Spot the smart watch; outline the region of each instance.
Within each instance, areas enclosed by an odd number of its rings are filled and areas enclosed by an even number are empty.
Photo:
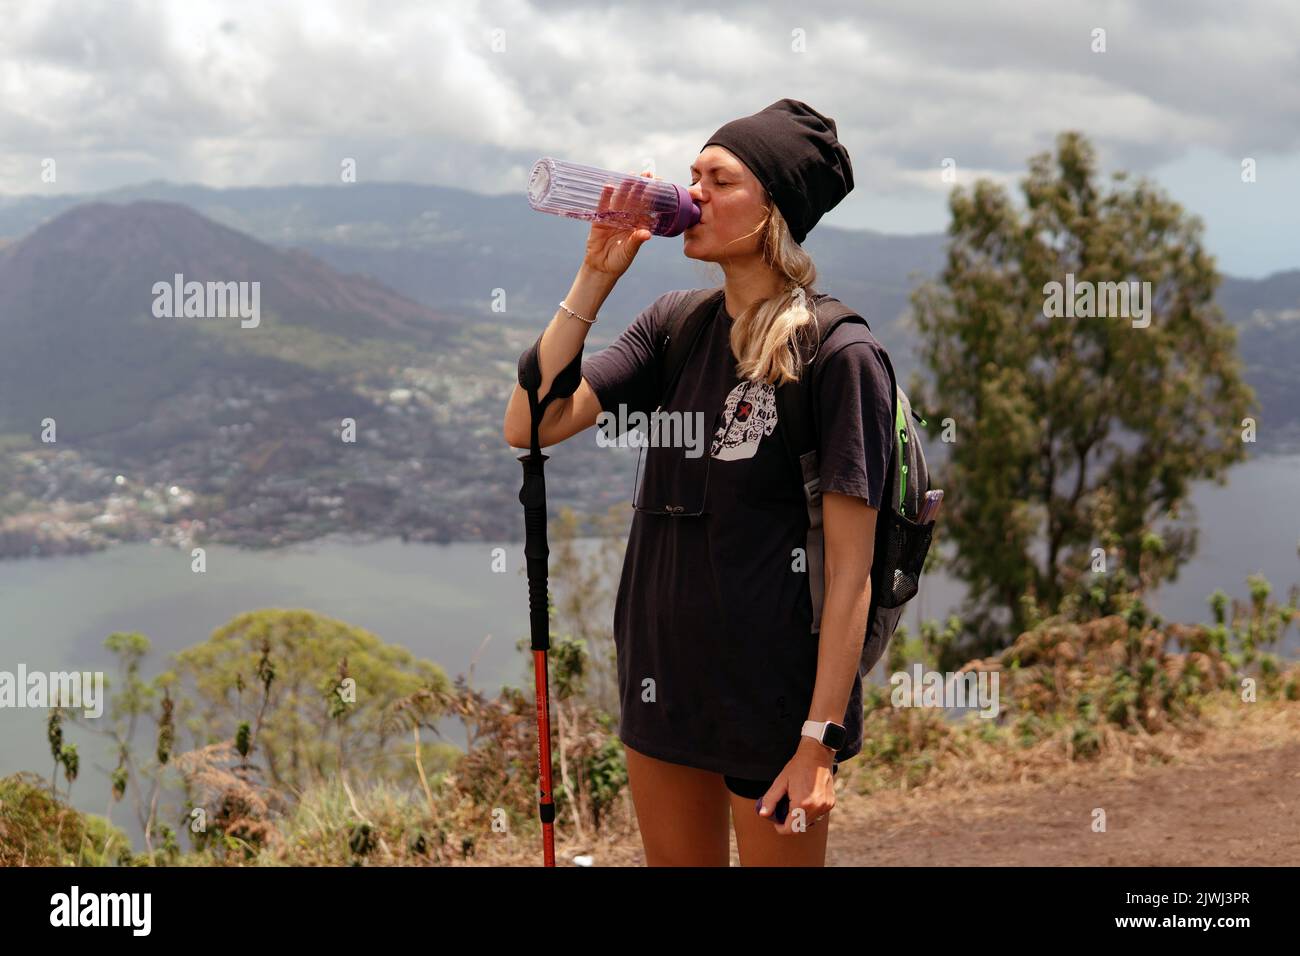
[[[846,742],[847,732],[845,726],[832,721],[818,721],[806,720],[803,725],[801,736],[808,736],[834,751],[840,750]]]

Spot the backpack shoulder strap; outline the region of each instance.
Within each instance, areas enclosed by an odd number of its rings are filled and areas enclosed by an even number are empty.
[[[824,545],[818,445],[809,393],[812,374],[811,362],[805,360],[798,380],[786,383],[775,390],[778,412],[778,428],[803,489],[809,521],[805,552],[812,607],[812,634],[819,634],[824,588]],[[865,319],[834,298],[819,294],[814,299],[818,327],[817,354],[835,327],[846,321],[860,321],[870,329]]]
[[[786,383],[775,391],[778,405],[778,419],[785,427],[781,429],[791,460],[798,463],[806,453],[817,450],[817,441],[808,392],[811,384],[811,363],[805,360],[799,381]],[[818,329],[817,354],[831,332],[843,322],[858,321],[870,328],[866,320],[833,297],[821,295],[815,298]]]
[[[661,403],[675,385],[697,340],[709,316],[713,313],[725,292],[722,288],[712,289],[690,290],[669,316],[663,336],[659,342],[657,352],[658,371],[656,385],[656,392]]]

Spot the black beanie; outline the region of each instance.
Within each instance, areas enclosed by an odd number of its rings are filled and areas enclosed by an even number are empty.
[[[712,144],[724,147],[745,163],[764,187],[785,219],[796,242],[802,243],[807,234],[826,212],[835,207],[853,188],[852,168],[848,152],[838,141],[835,122],[801,101],[786,98],[777,101],[755,114],[731,121],[714,133],[701,150]]]

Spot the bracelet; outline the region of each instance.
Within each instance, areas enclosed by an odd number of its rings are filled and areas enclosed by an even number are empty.
[[[588,319],[578,314],[570,309],[563,300],[559,302],[559,307],[570,315],[583,321],[589,325],[594,324],[596,320],[596,318]]]

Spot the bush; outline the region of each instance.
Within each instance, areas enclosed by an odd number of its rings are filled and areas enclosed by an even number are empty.
[[[51,794],[45,782],[34,773],[22,772],[0,779],[0,866],[102,866],[129,863],[131,854],[130,844],[124,832],[101,816],[81,813]]]

